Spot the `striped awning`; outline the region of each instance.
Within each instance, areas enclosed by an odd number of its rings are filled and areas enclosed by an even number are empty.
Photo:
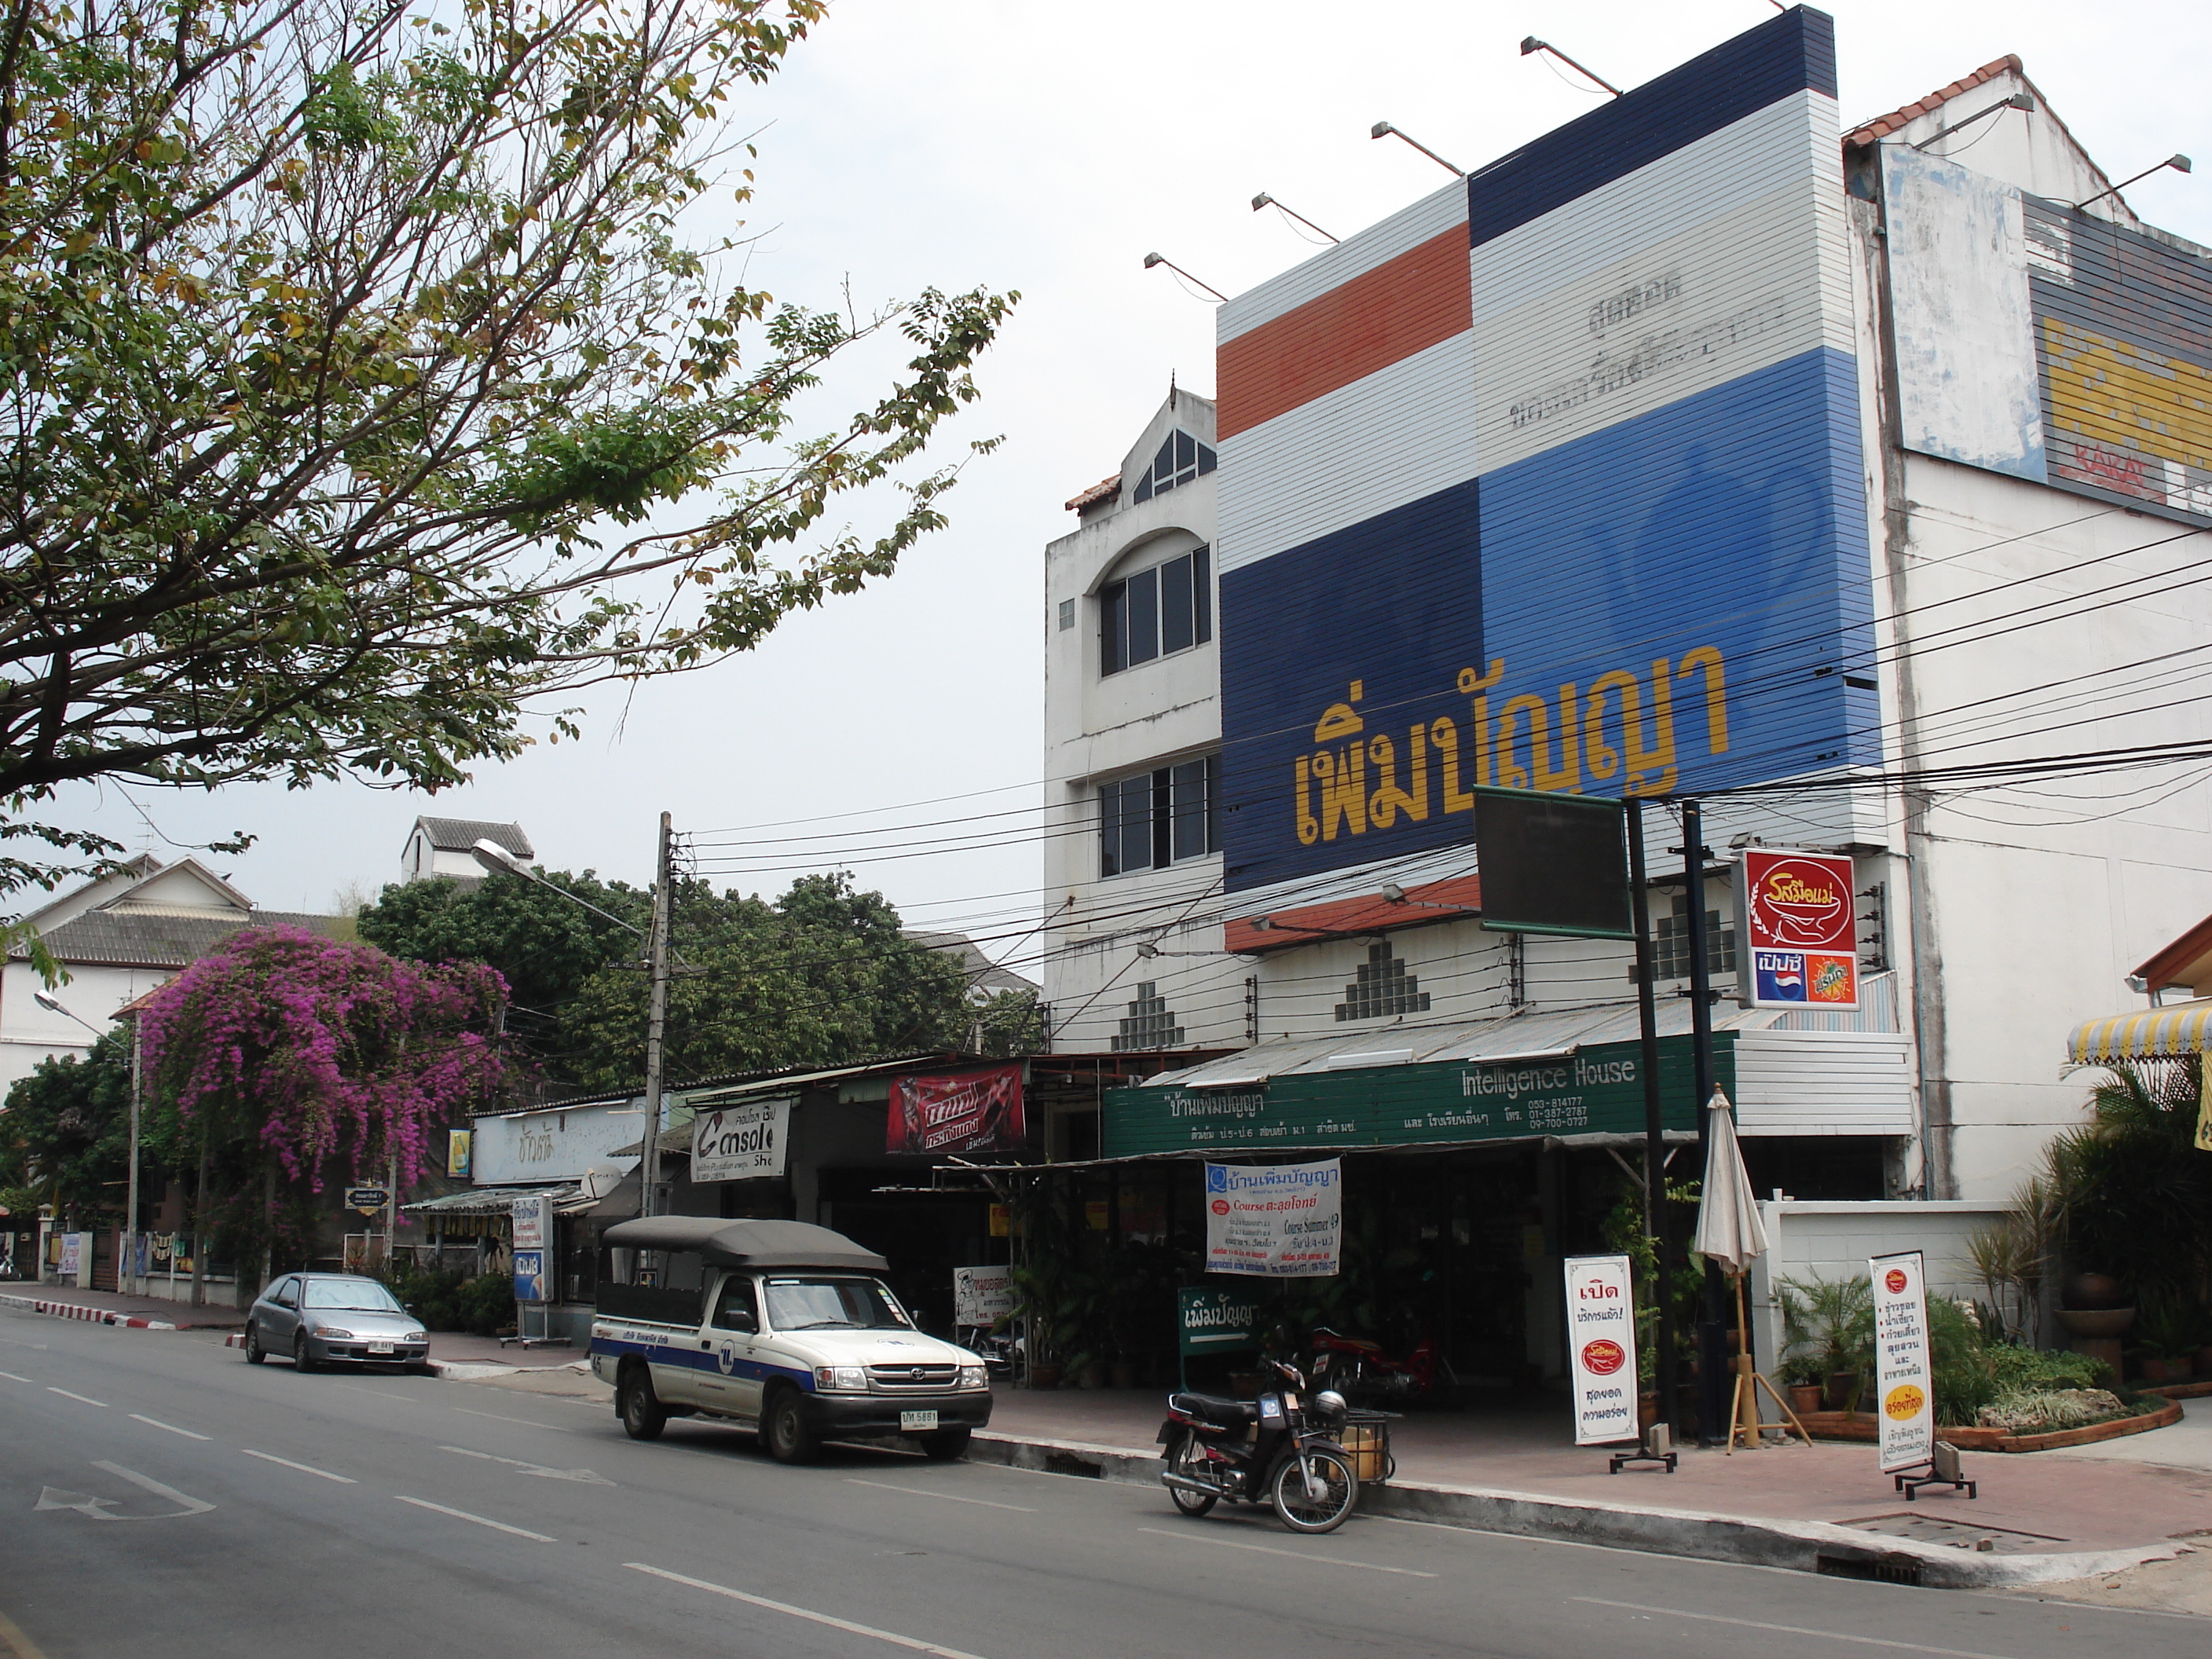
[[[2069,1059],[2075,1064],[2100,1064],[2124,1060],[2168,1057],[2199,1054],[2206,1051],[2208,1032],[2212,1032],[2212,998],[2092,1019],[2075,1028],[2068,1041]]]

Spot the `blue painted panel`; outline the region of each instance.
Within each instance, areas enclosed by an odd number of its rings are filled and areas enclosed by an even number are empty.
[[[1871,677],[1870,601],[1853,362],[1824,348],[1626,422],[1294,550],[1224,575],[1221,589],[1227,886],[1236,890],[1471,841],[1471,787],[1486,783],[1610,795],[1680,793],[1779,778],[1879,757],[1876,694],[1844,678]]]
[[[1833,98],[1837,90],[1832,20],[1823,13],[1800,7],[1773,18],[1574,120],[1468,175],[1470,246],[1480,245],[1789,95],[1809,88]]]

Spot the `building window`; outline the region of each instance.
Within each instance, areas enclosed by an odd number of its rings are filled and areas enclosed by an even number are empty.
[[[1139,774],[1099,787],[1102,878],[1158,867],[1218,851],[1218,756],[1211,756]]]
[[[1689,901],[1685,896],[1674,899],[1672,914],[1656,918],[1654,944],[1654,970],[1656,979],[1687,978],[1692,968]],[[1723,927],[1721,912],[1708,909],[1705,918],[1708,975],[1714,976],[1737,972],[1736,938],[1732,927]]]
[[[1211,641],[1212,614],[1208,550],[1203,547],[1109,585],[1101,592],[1101,673],[1109,675],[1141,663]]]
[[[1216,454],[1212,448],[1177,429],[1163,443],[1151,467],[1139,481],[1133,497],[1137,503],[1189,483],[1216,470]]]
[[[1339,1023],[1430,1012],[1431,995],[1419,990],[1418,978],[1407,972],[1404,962],[1395,959],[1387,941],[1370,946],[1369,961],[1358,968],[1355,980],[1345,986],[1346,1000],[1334,1007],[1334,1018]]]
[[[1060,602],[1058,611],[1058,626],[1060,632],[1068,630],[1074,627],[1077,613],[1077,600],[1066,599]]]
[[[1127,1005],[1127,1015],[1118,1021],[1118,1032],[1111,1040],[1112,1052],[1121,1052],[1181,1048],[1185,1041],[1185,1030],[1178,1025],[1164,997],[1158,994],[1156,982],[1141,982],[1135,987],[1136,997]]]

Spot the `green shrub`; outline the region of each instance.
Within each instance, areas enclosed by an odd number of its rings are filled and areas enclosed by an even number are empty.
[[[478,1334],[491,1334],[516,1322],[512,1275],[489,1273],[471,1278],[462,1285],[456,1300],[464,1328]]]
[[[502,1273],[468,1276],[457,1270],[420,1270],[403,1261],[395,1265],[386,1281],[392,1291],[429,1330],[490,1334],[514,1322],[513,1280]]]
[[[1938,1425],[1972,1425],[1977,1422],[1981,1408],[1993,1401],[1998,1391],[1992,1365],[1986,1352],[1981,1328],[1969,1309],[1948,1297],[1931,1294],[1927,1299],[1932,1352],[1933,1395]]]
[[[2110,1367],[2104,1361],[2087,1355],[2067,1352],[2044,1352],[2013,1343],[1991,1343],[1984,1348],[1998,1395],[2106,1388],[2112,1379]]]

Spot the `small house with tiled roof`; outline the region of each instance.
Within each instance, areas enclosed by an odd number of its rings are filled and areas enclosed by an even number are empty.
[[[538,860],[529,839],[519,823],[460,819],[418,815],[410,833],[401,861],[403,884],[447,878],[464,886],[473,886],[486,873],[472,851],[478,840],[488,840],[522,864],[534,866]]]

